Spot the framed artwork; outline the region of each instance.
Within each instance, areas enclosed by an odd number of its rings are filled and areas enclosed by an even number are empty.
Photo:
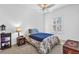
[[[54,32],[61,32],[62,30],[62,18],[63,20],[62,16],[58,16],[60,17],[55,17],[53,20],[53,28]]]

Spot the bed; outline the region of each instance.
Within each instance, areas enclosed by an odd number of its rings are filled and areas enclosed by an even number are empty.
[[[31,34],[25,37],[27,38],[26,41],[35,47],[39,53],[44,54],[51,52],[52,48],[58,44],[60,43],[60,41],[58,37],[53,34],[40,32],[36,32],[32,33],[33,28],[32,30],[31,28],[31,31],[29,31]]]

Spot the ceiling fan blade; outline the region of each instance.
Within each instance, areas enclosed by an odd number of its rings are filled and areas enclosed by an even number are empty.
[[[50,6],[49,4],[47,8],[50,8],[56,5],[54,4],[50,4]]]

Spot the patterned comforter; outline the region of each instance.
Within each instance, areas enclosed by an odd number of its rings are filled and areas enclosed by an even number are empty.
[[[45,54],[50,52],[52,48],[58,44],[60,43],[58,42],[60,42],[58,37],[53,35],[51,36],[50,36],[44,39],[42,42],[38,41],[35,40],[28,36],[25,37],[27,38],[26,41],[35,47],[36,47],[37,51],[42,54]]]

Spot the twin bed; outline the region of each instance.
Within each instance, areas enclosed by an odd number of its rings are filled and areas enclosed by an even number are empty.
[[[53,34],[50,34],[50,33],[42,33],[42,32],[38,32],[36,29],[29,29],[29,33],[31,33],[30,35],[26,36],[27,39],[25,40],[36,48],[38,52],[42,54],[46,54],[46,53],[49,53],[52,50],[53,47],[60,43],[60,41],[59,38]],[[33,32],[34,30],[35,32]],[[33,33],[32,32],[33,32]]]

